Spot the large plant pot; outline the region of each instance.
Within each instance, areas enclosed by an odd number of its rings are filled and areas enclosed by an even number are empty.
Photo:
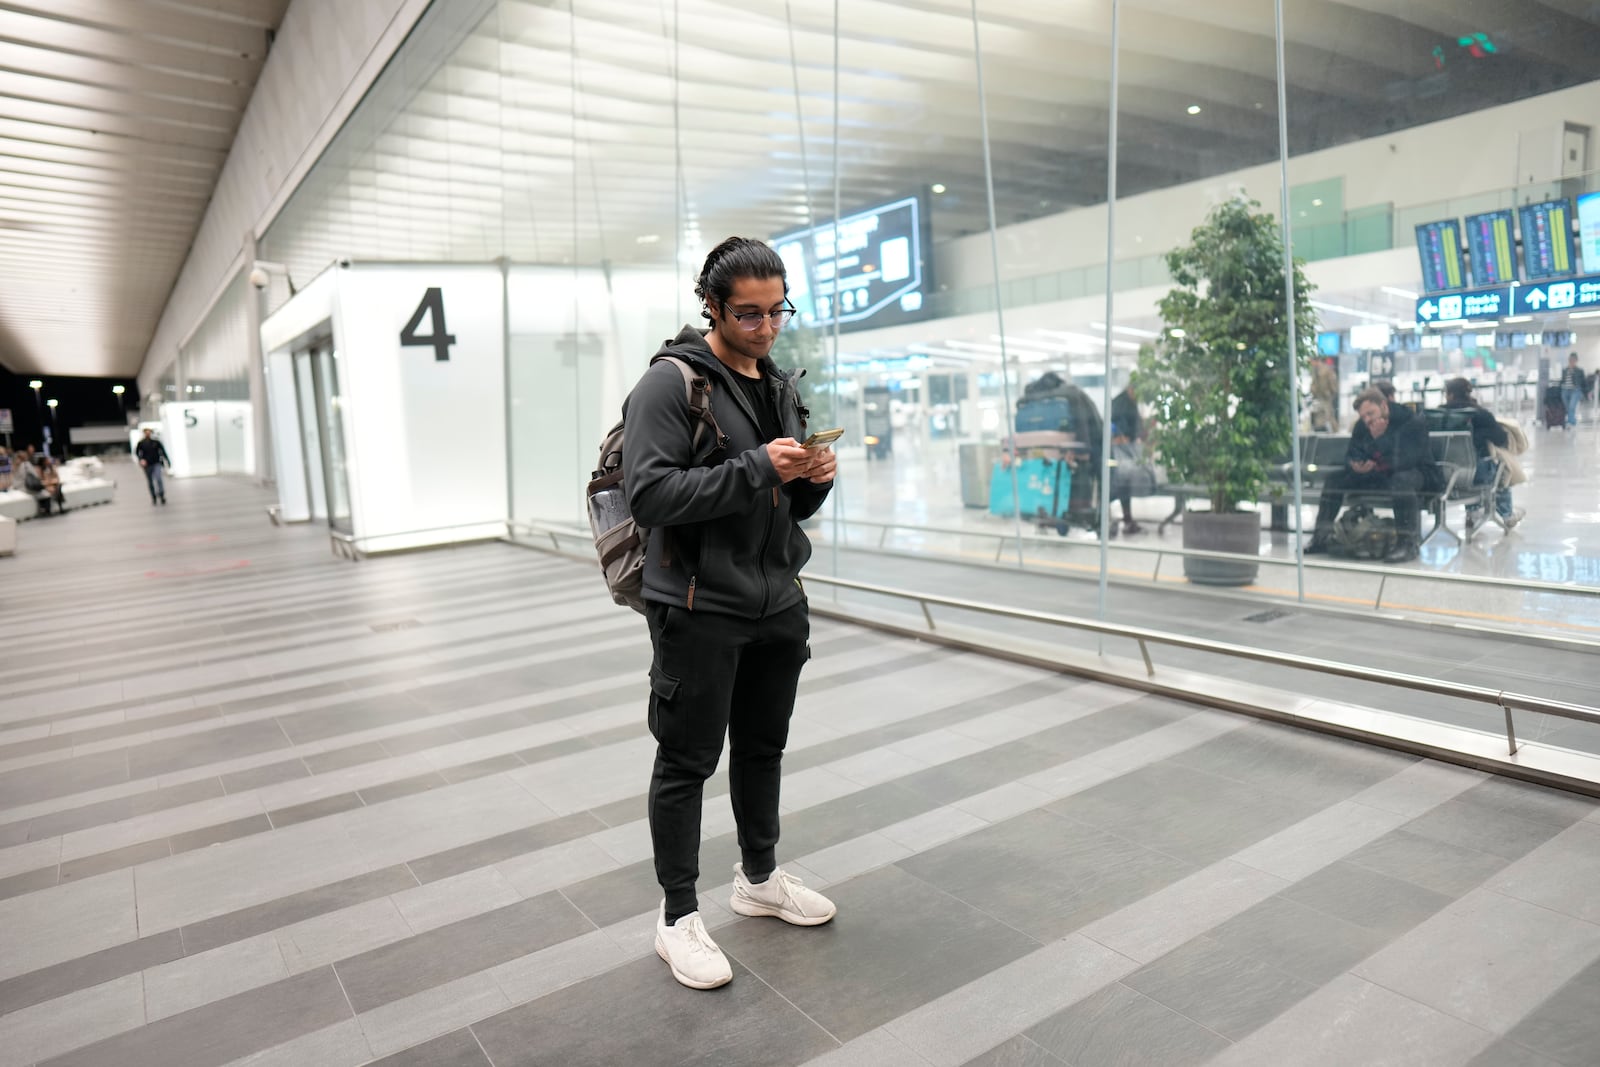
[[[1226,514],[1206,512],[1190,512],[1185,515],[1182,525],[1184,549],[1237,554],[1242,557],[1239,561],[1184,557],[1184,573],[1189,580],[1197,584],[1224,586],[1240,586],[1252,584],[1257,576],[1259,565],[1254,558],[1259,555],[1260,535],[1260,517],[1254,512]]]

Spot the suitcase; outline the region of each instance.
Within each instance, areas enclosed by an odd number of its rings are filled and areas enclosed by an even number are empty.
[[[1559,388],[1551,385],[1546,391],[1544,402],[1544,418],[1547,429],[1563,428],[1566,422],[1566,407]]]
[[[1016,461],[1016,490],[1020,497],[1020,510],[1023,517],[1029,519],[1055,519],[1066,514],[1068,510],[1072,483],[1071,468],[1065,461],[1040,458],[1032,458]],[[991,476],[989,510],[992,515],[1003,516],[1012,514],[1014,507],[1012,472],[1004,464],[996,462]]]
[[[1015,419],[1015,430],[1019,433],[1045,431],[1071,434],[1074,428],[1071,406],[1068,398],[1061,396],[1048,396],[1031,399],[1025,398],[1018,402]]]

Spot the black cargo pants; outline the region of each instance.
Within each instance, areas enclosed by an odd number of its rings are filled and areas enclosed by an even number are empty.
[[[778,838],[781,765],[801,669],[809,657],[809,614],[805,601],[760,621],[648,602],[646,612],[654,653],[650,673],[649,726],[658,746],[648,798],[655,867],[670,915],[695,912],[704,783],[715,771],[728,738],[730,795],[745,871],[760,874],[773,869]]]

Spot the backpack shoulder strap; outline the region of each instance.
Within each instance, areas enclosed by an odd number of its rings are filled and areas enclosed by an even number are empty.
[[[694,421],[692,448],[697,455],[705,432],[708,427],[715,433],[716,448],[726,447],[726,439],[717,423],[711,408],[709,380],[684,359],[662,353],[653,358],[651,362],[666,361],[675,365],[684,379],[690,413]]]

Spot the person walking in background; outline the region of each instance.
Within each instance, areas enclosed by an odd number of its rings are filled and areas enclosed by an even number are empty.
[[[143,432],[143,438],[136,445],[135,452],[137,459],[144,471],[151,496],[152,505],[165,505],[163,467],[170,467],[170,459],[161,441],[155,438],[152,429],[146,428]]]
[[[1574,352],[1569,355],[1568,364],[1563,370],[1559,383],[1560,393],[1565,409],[1565,428],[1569,429],[1577,425],[1579,408],[1585,393],[1585,373],[1579,365],[1578,353]]]
[[[12,486],[12,460],[8,449],[0,446],[0,493],[10,490]]]

